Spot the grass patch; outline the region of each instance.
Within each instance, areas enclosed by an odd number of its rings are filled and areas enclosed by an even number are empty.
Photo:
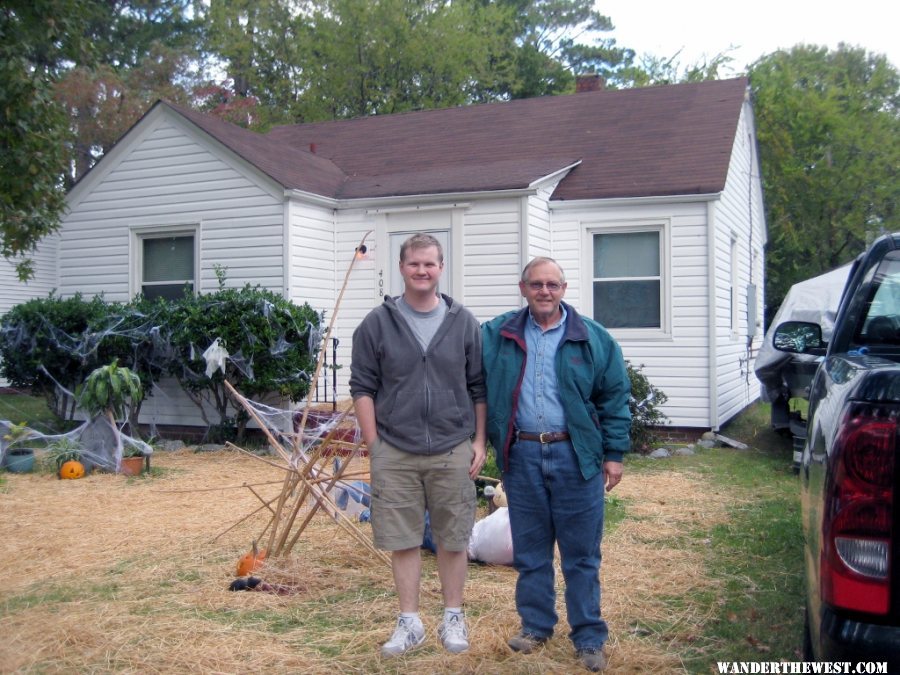
[[[31,428],[42,433],[51,434],[66,430],[72,427],[73,423],[60,420],[48,407],[46,401],[43,397],[23,394],[9,394],[0,396],[0,419],[7,420],[16,423],[24,422]]]
[[[791,442],[770,429],[768,404],[755,404],[723,430],[721,434],[752,446],[747,450],[719,447],[700,451],[680,464],[680,470],[689,469],[709,478],[714,485],[727,487],[736,497],[734,505],[729,507],[727,522],[691,532],[689,537],[708,543],[705,561],[708,576],[720,582],[718,592],[665,598],[665,602],[677,613],[686,601],[700,604],[710,617],[698,633],[680,634],[674,626],[656,626],[652,628],[677,640],[682,661],[689,672],[708,672],[713,661],[797,660],[803,623],[802,554],[803,540],[800,521],[799,486],[791,468]],[[635,463],[639,472],[657,471],[662,463],[650,467],[643,461]],[[674,542],[676,549],[685,544]]]

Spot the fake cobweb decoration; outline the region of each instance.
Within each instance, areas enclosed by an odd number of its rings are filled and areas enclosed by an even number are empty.
[[[0,466],[4,463],[9,452],[17,448],[32,447],[36,446],[45,450],[64,440],[71,441],[72,446],[78,448],[79,460],[84,466],[86,471],[97,469],[120,473],[123,456],[136,454],[146,457],[153,455],[153,447],[142,440],[134,438],[122,432],[122,427],[110,421],[106,416],[101,415],[85,421],[76,428],[64,433],[50,434],[28,427],[17,425],[8,420],[0,420]],[[11,438],[14,427],[17,438]]]
[[[273,498],[267,499],[254,492],[260,502],[260,507],[237,522],[242,522],[255,513],[268,509],[271,516],[256,538],[270,557],[287,556],[300,539],[304,530],[316,514],[321,513],[333,520],[345,533],[388,565],[390,561],[387,555],[375,548],[368,533],[360,529],[358,523],[365,519],[369,497],[368,484],[350,472],[350,468],[363,449],[363,443],[354,417],[350,411],[327,413],[306,408],[296,411],[283,411],[248,399],[240,394],[230,383],[226,383],[227,390],[245,409],[265,435],[275,457],[261,457],[230,443],[226,445],[271,464],[283,472],[282,490]],[[284,414],[289,414],[295,430],[284,432]]]
[[[350,503],[365,504],[366,498],[362,481],[350,481],[346,472],[352,461],[361,454],[363,442],[355,420],[348,410],[324,417],[311,409],[312,387],[304,408],[292,412],[289,420],[285,419],[283,411],[249,400],[226,380],[225,387],[229,394],[261,429],[275,454],[275,464],[284,472],[282,489],[275,498],[267,501],[254,492],[262,503],[257,512],[268,507],[271,516],[257,539],[263,543],[269,557],[286,556],[297,543],[309,522],[320,511],[332,519],[350,536],[389,566],[391,561],[386,554],[375,547],[369,536],[357,526],[359,512],[347,508]],[[352,256],[328,328],[319,344],[316,368],[311,381],[317,381],[325,359],[325,352],[349,277],[354,265],[366,252],[365,241],[367,232]],[[209,353],[217,359],[222,354],[213,348]],[[233,448],[246,452],[241,448],[230,444]]]

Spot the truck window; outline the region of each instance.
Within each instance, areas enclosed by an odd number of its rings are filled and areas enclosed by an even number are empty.
[[[880,353],[884,352],[897,353],[900,346],[900,252],[895,251],[888,254],[874,270],[871,281],[870,298],[865,313],[860,322],[854,339],[855,347],[870,347],[872,352]]]

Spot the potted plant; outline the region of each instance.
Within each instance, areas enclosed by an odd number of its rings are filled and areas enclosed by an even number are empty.
[[[129,476],[136,476],[141,474],[144,468],[145,461],[145,454],[139,447],[126,444],[123,448],[122,458],[120,465],[120,473]]]
[[[23,422],[19,424],[7,423],[7,431],[2,437],[3,442],[2,463],[7,470],[14,473],[23,473],[32,472],[34,465],[34,448],[21,446],[21,443],[38,435]]]
[[[46,448],[45,461],[53,465],[59,478],[64,479],[77,479],[86,475],[88,469],[82,458],[83,448],[80,442],[66,436],[62,436],[51,442]]]
[[[116,439],[117,457],[117,472],[127,473],[123,466],[127,458],[135,454],[143,455],[140,449],[134,449],[131,445],[126,449],[123,444],[121,432],[116,422],[117,418],[123,418],[133,403],[138,401],[144,396],[139,376],[127,367],[119,367],[116,360],[108,365],[100,367],[92,371],[83,385],[79,398],[79,406],[94,418],[102,418],[108,423]],[[139,466],[137,470],[134,475],[141,473]]]

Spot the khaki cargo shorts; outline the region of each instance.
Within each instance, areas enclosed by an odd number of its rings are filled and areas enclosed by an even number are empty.
[[[466,551],[474,523],[476,506],[476,488],[468,473],[474,453],[470,440],[465,440],[446,453],[438,455],[419,455],[401,451],[379,438],[369,449],[371,480],[371,520],[376,548],[389,551],[419,548],[423,542],[426,508],[429,513],[431,530],[435,541],[448,551]]]

